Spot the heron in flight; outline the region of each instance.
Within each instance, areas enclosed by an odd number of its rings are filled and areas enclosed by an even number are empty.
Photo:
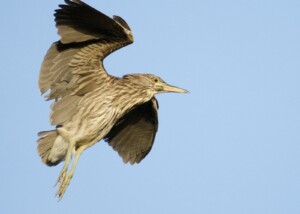
[[[55,166],[64,160],[64,165],[57,180],[58,189],[55,195],[61,200],[73,176],[79,158],[83,151],[103,139],[122,157],[125,163],[139,163],[151,150],[158,127],[158,103],[154,94],[167,92],[188,93],[183,89],[169,85],[160,78],[152,74],[129,74],[120,78],[108,74],[103,66],[103,61],[105,57],[116,50],[134,42],[130,26],[119,16],[109,17],[79,0],[65,0],[66,4],[60,5],[54,14],[60,40],[52,44],[45,57],[41,67],[39,79],[39,87],[42,94],[48,92],[46,100],[52,100],[50,119],[51,125],[57,126],[54,130],[39,132],[38,152],[43,162],[49,166]]]

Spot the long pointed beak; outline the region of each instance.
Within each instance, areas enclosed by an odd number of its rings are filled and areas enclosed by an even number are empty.
[[[181,88],[166,84],[163,85],[164,92],[168,92],[183,93],[188,93],[190,92],[186,90]]]

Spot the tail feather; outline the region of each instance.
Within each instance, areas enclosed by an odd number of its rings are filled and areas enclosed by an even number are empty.
[[[56,165],[65,159],[65,155],[67,146],[67,144],[63,142],[62,137],[59,136],[56,130],[50,130],[52,131],[47,131],[39,132],[38,135],[40,137],[37,142],[38,142],[38,146],[37,147],[38,153],[42,160],[42,162],[49,166],[54,166]]]

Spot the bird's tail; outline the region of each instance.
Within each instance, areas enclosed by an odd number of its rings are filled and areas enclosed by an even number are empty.
[[[65,158],[67,151],[67,145],[68,145],[63,139],[57,132],[57,130],[53,130],[49,131],[43,131],[38,133],[39,138],[37,142],[38,142],[38,146],[37,147],[38,153],[41,158],[43,163],[47,164],[49,166],[54,166],[63,161]]]

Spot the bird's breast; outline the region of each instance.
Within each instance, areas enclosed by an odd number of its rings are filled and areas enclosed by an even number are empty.
[[[82,100],[80,104],[81,106],[80,110],[68,125],[70,131],[72,131],[71,135],[74,136],[75,140],[81,144],[88,142],[94,141],[96,142],[101,140],[105,136],[106,136],[117,121],[131,110],[137,106],[145,102],[149,101],[152,97],[139,96],[135,96],[132,94],[125,94],[114,95],[107,93],[98,94],[94,94]]]

